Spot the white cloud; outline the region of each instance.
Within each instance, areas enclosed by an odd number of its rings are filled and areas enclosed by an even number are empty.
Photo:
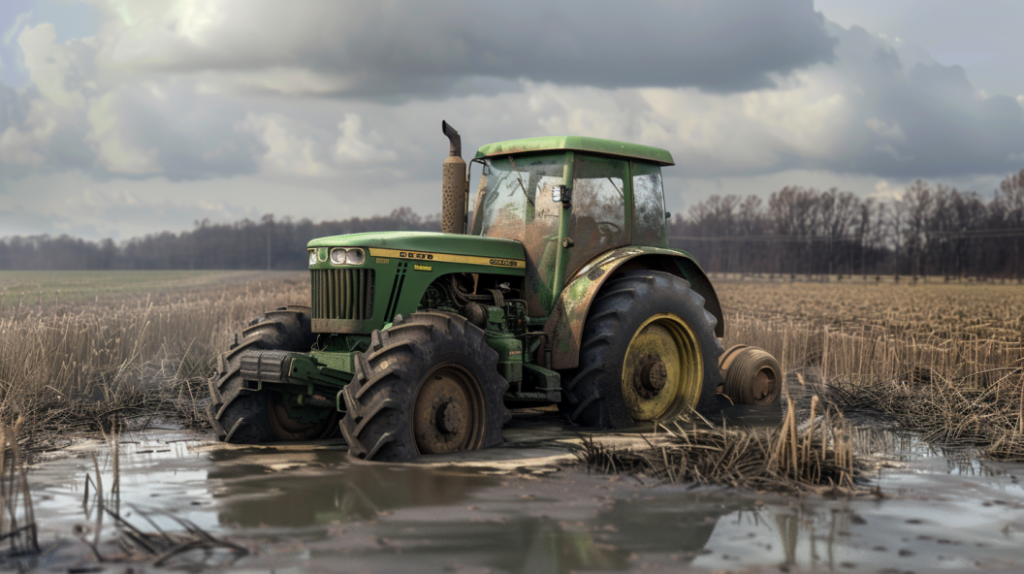
[[[874,186],[874,192],[870,193],[868,197],[884,201],[901,201],[905,190],[903,187],[894,187],[886,180],[879,180]]]
[[[22,132],[13,127],[8,127],[0,136],[0,162],[8,164],[26,166],[36,168],[41,167],[45,162],[46,158],[38,149],[39,139],[44,139],[49,135],[44,129],[41,133],[35,132]]]
[[[888,123],[877,118],[868,118],[865,122],[866,126],[881,139],[902,142],[906,140],[906,138],[902,131],[898,123]]]
[[[261,159],[261,171],[268,174],[279,175],[291,175],[303,177],[322,177],[338,175],[333,169],[325,163],[323,145],[317,142],[311,134],[312,130],[297,123],[280,114],[249,114],[238,128],[255,134],[266,150]]]
[[[61,44],[56,43],[56,33],[52,24],[44,23],[34,27],[26,27],[18,37],[18,42],[23,52],[26,66],[29,72],[33,86],[38,89],[43,97],[58,107],[73,109],[85,109],[85,100],[81,82],[75,82],[81,75],[89,73],[94,52],[94,43],[93,39],[75,40]]]
[[[3,43],[6,45],[10,45],[13,40],[32,16],[31,11],[17,15],[11,25],[5,32],[3,38]]]
[[[362,130],[362,118],[356,113],[346,113],[343,120],[337,125],[340,133],[334,147],[334,156],[341,163],[378,164],[394,161],[397,157],[393,151],[377,147],[382,143],[382,139],[377,132],[372,131],[364,137]]]
[[[91,100],[87,114],[88,120],[92,130],[88,138],[96,150],[96,159],[107,171],[117,174],[155,174],[161,171],[157,151],[152,148],[147,149],[140,146],[126,135],[127,127],[118,111],[122,103],[121,94],[113,92]]]

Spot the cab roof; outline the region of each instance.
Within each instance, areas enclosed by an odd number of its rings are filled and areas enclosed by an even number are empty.
[[[548,136],[513,140],[487,144],[479,148],[475,157],[482,158],[529,152],[560,150],[571,150],[643,160],[662,165],[675,165],[672,156],[668,151],[658,148],[642,145],[582,136]]]

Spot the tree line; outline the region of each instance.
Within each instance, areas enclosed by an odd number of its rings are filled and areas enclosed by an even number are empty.
[[[978,193],[918,180],[905,189],[899,197],[882,200],[872,198],[862,199],[850,192],[788,186],[771,194],[766,202],[755,196],[717,195],[691,207],[685,216],[678,215],[669,223],[670,245],[690,251],[707,271],[776,274],[898,275],[919,276],[1022,278],[1022,257],[1024,235],[1024,170],[1004,178],[989,201]]]
[[[823,274],[1022,278],[1024,230],[1024,170],[1006,177],[988,201],[978,193],[918,180],[893,199],[861,198],[849,192],[787,186],[763,200],[757,196],[713,195],[669,221],[670,245],[689,251],[707,271],[773,274]],[[439,216],[421,217],[405,206],[384,216],[315,223],[307,219],[296,221],[265,215],[259,222],[246,220],[228,225],[197,221],[194,229],[180,233],[162,232],[116,244],[109,238],[96,242],[65,236],[8,237],[0,240],[0,270],[153,269],[264,269],[289,270],[306,269],[305,244],[314,237],[386,230],[440,231]]]
[[[118,246],[110,238],[95,242],[67,236],[52,237],[47,235],[23,237],[19,236],[0,239],[0,270],[82,270],[221,269],[256,269],[295,270],[308,268],[305,244],[313,238],[333,235],[391,230],[440,231],[440,222],[437,216],[421,217],[405,207],[392,211],[389,215],[315,223],[306,218],[295,222],[288,217],[277,221],[272,215],[265,215],[258,223],[248,219],[231,224],[212,224],[207,220],[197,222],[194,229],[179,233],[167,231],[129,240]]]

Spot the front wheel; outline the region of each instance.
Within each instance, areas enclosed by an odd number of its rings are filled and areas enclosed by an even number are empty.
[[[585,426],[601,428],[623,428],[646,422],[670,419],[689,409],[712,413],[718,408],[714,395],[721,380],[717,367],[723,348],[714,333],[716,318],[704,308],[704,299],[681,277],[658,271],[634,271],[612,279],[604,286],[591,307],[584,330],[578,369],[572,374],[564,388],[560,410],[572,422]]]
[[[422,454],[440,454],[495,446],[502,441],[501,429],[511,416],[502,401],[509,383],[497,373],[497,352],[487,344],[483,331],[460,316],[441,312],[412,313],[407,320],[397,317],[389,330],[372,332],[370,349],[356,358],[354,378],[342,391],[347,411],[339,426],[349,446],[350,455],[363,460],[408,461]]]
[[[219,357],[217,374],[209,382],[211,400],[207,410],[208,418],[218,440],[231,443],[252,444],[275,441],[309,440],[334,437],[337,433],[337,412],[325,411],[320,417],[309,420],[298,420],[289,414],[288,396],[265,391],[255,392],[245,390],[240,370],[242,353],[247,350],[279,350],[308,352],[316,340],[316,334],[312,333],[309,308],[302,306],[288,306],[266,313],[243,330],[237,343]]]

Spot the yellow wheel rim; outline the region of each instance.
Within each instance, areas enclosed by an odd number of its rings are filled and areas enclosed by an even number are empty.
[[[625,354],[622,375],[622,389],[625,404],[631,417],[636,421],[652,421],[676,415],[688,407],[694,407],[700,395],[703,379],[703,368],[701,350],[697,337],[687,323],[674,314],[664,313],[649,317],[635,332]]]

